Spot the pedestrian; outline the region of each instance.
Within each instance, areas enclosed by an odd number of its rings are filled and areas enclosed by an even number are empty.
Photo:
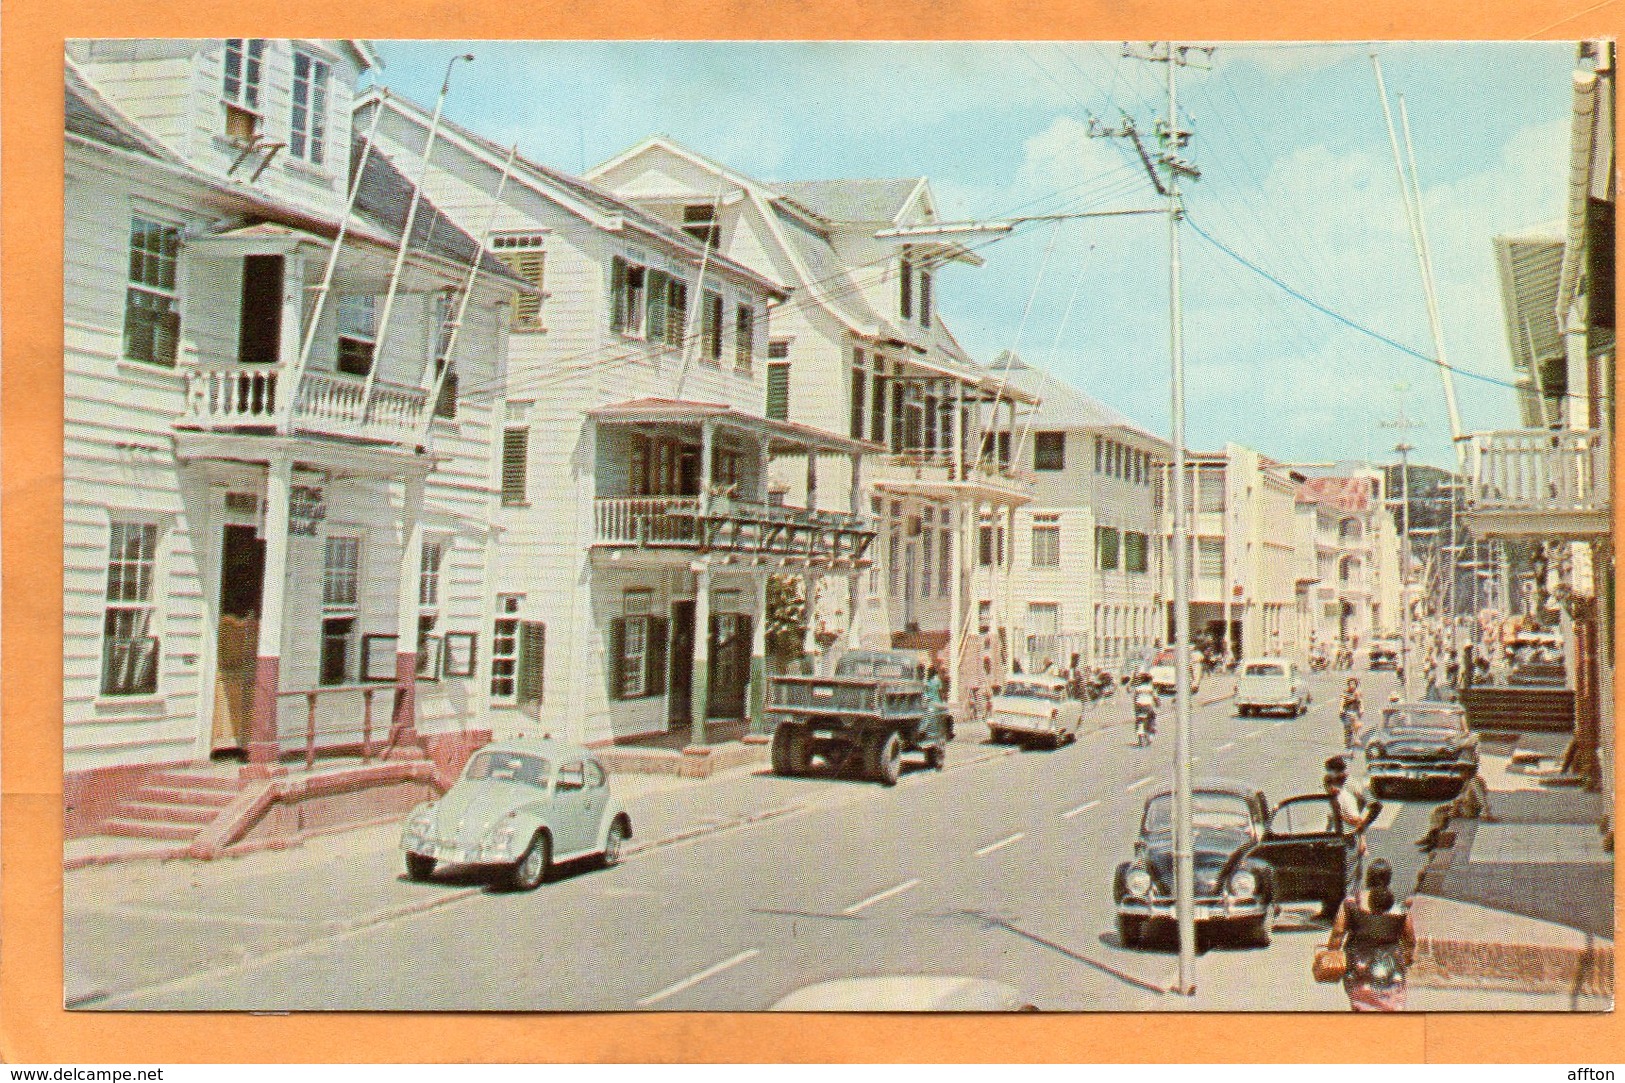
[[[1358,678],[1349,677],[1342,698],[1340,716],[1343,728],[1344,748],[1349,749],[1355,746],[1357,728],[1363,713],[1363,704]]]
[[[1358,887],[1367,847],[1365,833],[1380,806],[1375,802],[1369,802],[1363,807],[1358,791],[1349,786],[1346,766],[1329,769],[1323,779],[1324,789],[1332,804],[1330,830],[1341,833],[1344,840],[1344,896],[1352,895]],[[1334,916],[1329,908],[1322,908],[1321,917],[1329,920]],[[1328,766],[1334,761],[1342,761],[1344,757],[1333,757]]]
[[[925,695],[928,702],[935,704],[940,704],[944,702],[944,685],[942,677],[936,667],[934,666],[929,668],[925,682]]]
[[[1364,890],[1343,901],[1331,931],[1326,947],[1343,951],[1347,962],[1342,982],[1352,1011],[1403,1011],[1406,1004],[1406,975],[1414,957],[1415,933],[1408,909],[1396,900],[1391,888],[1392,869],[1386,860],[1374,859],[1364,878]]]

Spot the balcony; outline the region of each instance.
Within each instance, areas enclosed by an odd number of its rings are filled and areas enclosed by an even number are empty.
[[[1031,498],[1034,476],[989,458],[979,461],[975,455],[967,454],[961,468],[958,455],[953,449],[943,450],[906,450],[881,456],[877,479],[882,488],[897,491],[921,492],[940,497],[961,493],[997,503],[1025,503]]]
[[[696,495],[596,498],[594,546],[655,552],[670,550],[773,558],[779,563],[797,566],[866,567],[865,555],[875,535],[861,516],[746,501],[733,498],[714,498],[707,512]]]
[[[306,370],[299,378],[289,412],[289,382],[281,366],[214,364],[185,369],[185,410],[176,427],[215,433],[268,433],[277,431],[285,416],[290,433],[302,434],[387,445],[416,446],[428,406],[428,393],[422,389],[374,381],[369,400],[365,378]]]
[[[1611,468],[1608,444],[1603,433],[1593,430],[1566,431],[1533,429],[1473,434],[1469,439],[1465,517],[1468,528],[1481,537],[1525,536],[1552,539],[1583,539],[1607,534],[1610,528]]]

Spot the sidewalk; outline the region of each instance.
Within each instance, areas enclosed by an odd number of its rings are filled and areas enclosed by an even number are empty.
[[[1601,795],[1541,782],[1540,771],[1561,756],[1563,734],[1529,733],[1484,754],[1481,772],[1490,788],[1491,821],[1452,820],[1448,845],[1435,851],[1420,874],[1412,906],[1419,944],[1414,980],[1420,985],[1612,996],[1613,991],[1614,855],[1605,849],[1599,824],[1609,810]],[[1514,753],[1542,757],[1535,774],[1510,770]]]

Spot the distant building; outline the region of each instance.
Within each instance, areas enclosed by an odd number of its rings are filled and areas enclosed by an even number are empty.
[[[1353,473],[1307,477],[1298,484],[1297,507],[1307,526],[1301,543],[1311,560],[1312,576],[1300,576],[1299,610],[1303,629],[1299,640],[1307,645],[1324,644],[1330,651],[1340,644],[1355,648],[1375,637],[1398,630],[1397,534],[1384,500],[1382,470],[1366,470]]]

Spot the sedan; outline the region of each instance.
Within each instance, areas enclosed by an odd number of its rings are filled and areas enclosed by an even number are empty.
[[[1453,703],[1427,702],[1393,704],[1384,710],[1380,723],[1365,737],[1366,774],[1374,795],[1381,797],[1403,785],[1446,784],[1456,789],[1477,771],[1479,755],[1477,736],[1469,731],[1464,710]]]
[[[1334,908],[1343,895],[1345,841],[1340,821],[1325,793],[1292,797],[1272,809],[1263,793],[1243,782],[1216,779],[1194,782],[1191,792],[1194,868],[1193,914],[1198,926],[1232,928],[1260,947],[1269,945],[1274,914],[1282,903],[1312,901]],[[1125,946],[1136,947],[1156,928],[1171,929],[1176,919],[1175,895],[1173,794],[1165,790],[1150,797],[1145,804],[1133,858],[1117,866],[1112,888],[1119,939]]]
[[[1082,722],[1083,704],[1068,696],[1067,680],[1046,675],[1009,678],[992,700],[989,724],[991,740],[996,744],[1014,740],[1026,743],[1042,743],[1053,749],[1076,740]]]
[[[471,758],[460,778],[442,798],[416,806],[406,821],[400,842],[410,880],[427,880],[441,863],[494,867],[505,885],[518,890],[530,890],[542,883],[556,864],[591,857],[608,867],[618,862],[625,841],[633,836],[630,817],[610,793],[607,773],[585,748],[549,740],[517,740],[488,744]]]

